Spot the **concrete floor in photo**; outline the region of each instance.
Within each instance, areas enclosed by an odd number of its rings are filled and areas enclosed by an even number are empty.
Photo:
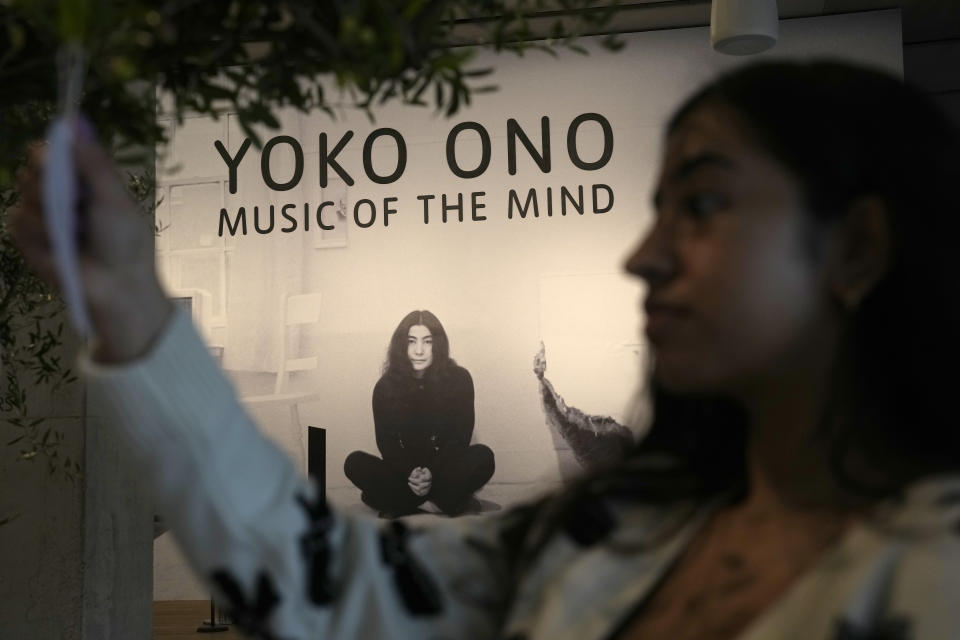
[[[543,481],[526,483],[499,483],[491,482],[484,486],[476,495],[481,505],[481,514],[492,513],[560,489],[562,485],[559,481]],[[376,512],[368,507],[361,501],[361,491],[353,486],[327,488],[326,494],[330,503],[348,512],[376,516]]]

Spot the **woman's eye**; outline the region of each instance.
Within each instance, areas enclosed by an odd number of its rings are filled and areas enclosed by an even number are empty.
[[[684,207],[687,213],[695,218],[701,218],[716,212],[722,209],[726,206],[727,202],[726,198],[719,193],[705,192],[695,194],[688,197],[684,200]]]

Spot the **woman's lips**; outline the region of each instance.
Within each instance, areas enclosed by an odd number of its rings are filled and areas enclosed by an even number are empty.
[[[644,305],[646,316],[645,334],[654,343],[665,336],[681,321],[690,315],[689,309],[680,305],[648,300]]]

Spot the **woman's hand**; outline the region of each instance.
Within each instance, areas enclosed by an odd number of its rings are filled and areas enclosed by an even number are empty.
[[[420,497],[426,496],[429,492],[432,486],[432,474],[428,468],[424,467],[418,467],[413,470],[408,478],[408,486],[414,494]]]
[[[87,194],[79,209],[78,227],[80,240],[77,248],[79,277],[96,336],[93,352],[94,360],[106,363],[126,362],[143,355],[159,335],[174,309],[163,292],[156,275],[151,220],[141,212],[128,193],[124,183],[106,152],[94,141],[87,124],[75,120],[74,159],[82,192]],[[44,147],[37,146],[32,149],[28,164],[18,177],[19,201],[11,214],[10,223],[12,233],[28,266],[51,285],[57,286],[58,278],[44,219],[41,185],[44,160]]]

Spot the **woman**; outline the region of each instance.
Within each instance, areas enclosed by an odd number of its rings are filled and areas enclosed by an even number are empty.
[[[948,267],[958,232],[954,188],[960,181],[960,135],[942,116],[897,79],[835,62],[749,66],[720,78],[689,100],[669,124],[655,198],[656,222],[626,266],[648,283],[646,331],[654,353],[654,425],[624,465],[587,478],[559,494],[491,518],[381,524],[331,513],[246,419],[183,314],[171,314],[154,277],[148,237],[105,225],[136,218],[102,152],[88,142],[78,145],[79,167],[92,192],[83,278],[101,343],[86,362],[90,386],[114,407],[189,558],[246,630],[257,637],[803,639],[960,637],[960,429],[942,408],[955,383],[937,365],[960,357],[957,289]],[[27,177],[16,225],[26,258],[48,278],[53,276],[38,214],[36,177]],[[210,440],[229,442],[208,465],[190,453]]]
[[[411,311],[404,317],[392,335],[383,374],[375,386],[372,399],[376,440],[382,459],[361,451],[351,452],[344,464],[345,475],[362,491],[362,499],[370,507],[392,517],[424,511],[458,515],[468,509],[478,510],[478,501],[472,495],[488,482],[494,471],[494,455],[485,445],[470,445],[474,426],[474,389],[470,373],[450,358],[448,336],[436,316],[427,310]]]

